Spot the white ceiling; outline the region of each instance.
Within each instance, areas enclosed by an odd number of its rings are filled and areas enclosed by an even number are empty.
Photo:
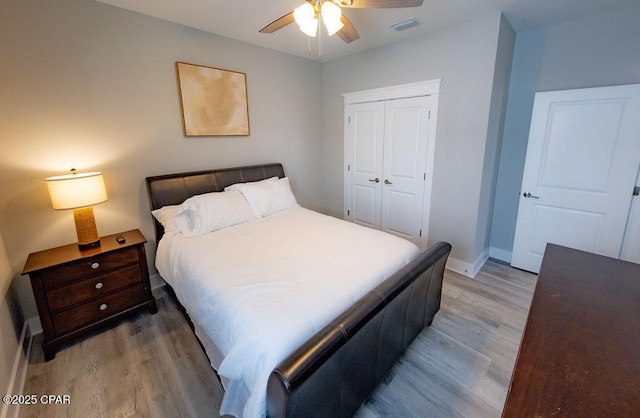
[[[516,31],[536,27],[544,26],[639,5],[640,0],[424,0],[424,4],[417,8],[391,9],[342,9],[345,14],[353,24],[361,37],[348,45],[336,36],[328,37],[325,31],[322,39],[322,61],[330,60],[455,24],[496,11],[502,11]],[[95,0],[108,4],[264,47],[311,59],[318,60],[318,49],[317,38],[311,39],[312,54],[307,55],[308,37],[302,33],[294,23],[272,34],[260,34],[258,30],[303,3],[302,0]],[[391,24],[414,16],[422,21],[422,25],[399,32],[389,28]]]

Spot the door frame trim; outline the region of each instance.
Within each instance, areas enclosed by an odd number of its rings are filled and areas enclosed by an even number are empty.
[[[343,104],[352,104],[372,102],[414,97],[426,96],[439,94],[442,79],[433,79],[424,81],[384,87],[364,90],[353,92],[343,94]]]

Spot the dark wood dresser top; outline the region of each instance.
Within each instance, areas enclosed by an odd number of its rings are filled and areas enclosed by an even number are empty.
[[[100,246],[83,250],[79,249],[77,244],[70,244],[29,254],[29,256],[23,269],[22,274],[28,274],[35,271],[59,265],[60,264],[94,256],[123,248],[137,245],[142,243],[146,243],[146,239],[138,229],[132,230],[102,237],[100,239]],[[116,235],[123,235],[126,241],[123,245],[116,241]]]
[[[502,417],[602,417],[606,416],[625,417],[640,417],[640,265],[550,244],[547,246]]]

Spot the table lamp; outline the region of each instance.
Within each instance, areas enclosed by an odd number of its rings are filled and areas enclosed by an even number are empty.
[[[78,245],[81,250],[100,246],[100,242],[93,213],[92,205],[98,204],[107,200],[107,196],[102,172],[77,173],[74,168],[69,175],[56,176],[47,178],[46,180],[53,209],[59,210],[64,209],[72,209],[78,238]]]

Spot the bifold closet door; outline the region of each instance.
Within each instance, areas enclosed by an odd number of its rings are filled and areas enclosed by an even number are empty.
[[[356,223],[373,228],[380,229],[381,221],[381,214],[382,184],[381,179],[383,167],[384,113],[385,106],[383,101],[349,106],[345,122],[345,132],[347,148],[347,152],[351,157],[349,168],[350,181],[349,185],[347,219]]]
[[[347,219],[356,223],[385,231],[409,240],[419,245],[420,241],[426,176],[426,162],[429,133],[429,114],[431,97],[426,96],[347,105],[345,119],[345,139],[347,160],[348,190],[345,210]]]
[[[392,100],[385,102],[385,121],[383,150],[384,150],[382,175],[381,230],[400,236],[419,245],[420,239],[426,174],[425,172],[429,123],[429,109],[430,97],[411,98]]]

